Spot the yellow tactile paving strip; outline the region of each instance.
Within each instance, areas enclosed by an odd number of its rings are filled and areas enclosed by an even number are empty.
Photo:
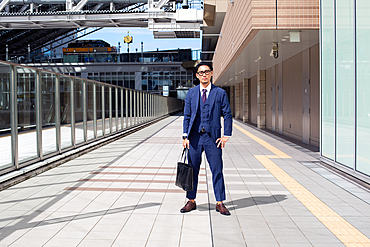
[[[283,185],[319,220],[346,246],[370,246],[370,239],[353,226],[318,198],[284,171],[269,158],[275,158],[290,157],[274,147],[271,149],[272,146],[264,141],[238,126],[234,124],[235,127],[266,148],[276,154],[276,156],[272,155],[255,155],[256,159]]]
[[[234,127],[236,128],[248,136],[261,145],[267,149],[275,154],[279,158],[291,158],[291,157],[275,147],[263,140],[252,134],[241,127],[237,125],[234,122]]]

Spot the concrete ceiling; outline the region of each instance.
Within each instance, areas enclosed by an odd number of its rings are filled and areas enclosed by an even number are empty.
[[[242,78],[250,78],[255,75],[256,75],[258,70],[265,70],[272,67],[277,64],[319,43],[319,30],[306,30],[300,31],[300,42],[290,42],[289,32],[293,30],[260,30],[254,38],[237,59],[221,77],[215,84],[218,86],[233,86],[236,82],[240,83]],[[270,56],[273,42],[278,42],[278,47],[279,57],[276,59]]]

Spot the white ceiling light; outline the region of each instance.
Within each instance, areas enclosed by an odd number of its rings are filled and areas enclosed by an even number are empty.
[[[290,42],[300,42],[300,31],[291,31],[289,32],[290,34]]]

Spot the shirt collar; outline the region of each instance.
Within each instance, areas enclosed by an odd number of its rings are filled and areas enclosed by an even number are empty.
[[[211,84],[213,83],[209,83],[209,84],[205,89],[208,91],[206,92],[210,92],[211,88]],[[200,91],[201,93],[204,88],[202,84],[200,84]]]

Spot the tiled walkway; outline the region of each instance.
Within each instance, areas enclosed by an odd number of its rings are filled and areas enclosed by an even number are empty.
[[[185,202],[185,194],[174,185],[175,167],[182,150],[182,116],[171,116],[157,123],[73,160],[10,188],[0,192],[0,246],[130,246],[299,246],[370,246],[370,192],[320,166],[318,159],[318,154],[239,122],[235,121],[234,132],[224,151],[224,170],[227,193],[227,205],[231,211],[231,217],[223,216],[216,212],[210,172],[206,162],[202,166],[197,204],[199,209],[186,214],[178,212]]]

